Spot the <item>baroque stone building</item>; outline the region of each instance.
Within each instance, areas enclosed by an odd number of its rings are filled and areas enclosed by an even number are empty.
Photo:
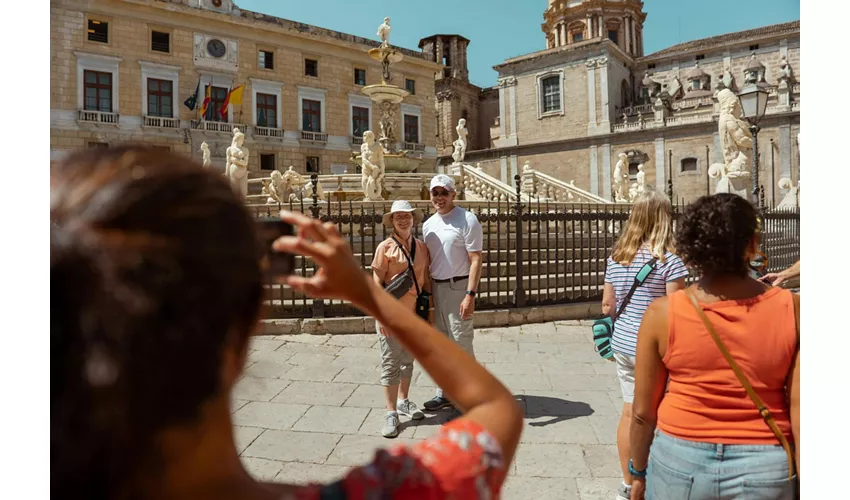
[[[210,146],[214,168],[224,169],[224,151],[230,144],[234,126],[245,132],[251,171],[283,170],[292,165],[301,172],[355,171],[350,161],[351,151],[358,151],[365,129],[379,130],[379,111],[360,90],[367,85],[381,83],[381,66],[366,53],[380,42],[241,9],[230,0],[51,0],[51,160],[57,160],[76,148],[108,146],[132,140],[198,157],[202,141]],[[396,114],[399,146],[436,161],[434,93],[434,74],[443,67],[426,59],[420,51],[401,49],[405,59],[394,67],[392,83],[411,92]],[[221,114],[228,91],[243,85],[242,104],[232,104]],[[211,98],[205,115],[199,115],[207,87]],[[198,90],[194,111],[183,104]]]
[[[493,68],[499,72],[498,85],[478,91],[479,103],[477,131],[489,131],[488,138],[470,146],[465,162],[480,165],[487,173],[510,184],[524,163],[611,201],[612,197],[612,171],[620,153],[627,153],[631,179],[635,180],[639,163],[646,165],[646,182],[666,193],[671,179],[674,196],[688,201],[715,190],[707,175],[709,165],[722,162],[717,124],[718,108],[714,95],[723,88],[739,91],[749,78],[771,92],[758,137],[760,157],[760,183],[765,186],[766,200],[780,201],[785,192],[776,185],[782,177],[799,181],[800,73],[800,23],[796,21],[686,42],[644,56],[643,50],[643,3],[637,0],[549,0],[542,27],[546,49],[506,60]],[[449,154],[455,135],[438,141],[440,155]],[[453,106],[451,118],[440,117],[441,123],[456,124],[459,116]],[[451,163],[450,158],[441,158],[441,163]]]

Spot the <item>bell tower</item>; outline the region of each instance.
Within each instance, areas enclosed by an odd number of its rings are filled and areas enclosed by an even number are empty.
[[[643,2],[638,0],[602,1],[596,0],[549,0],[541,28],[545,36],[547,49],[581,43],[588,40],[608,38],[627,54],[634,58],[643,56],[642,30],[646,15],[643,11]]]

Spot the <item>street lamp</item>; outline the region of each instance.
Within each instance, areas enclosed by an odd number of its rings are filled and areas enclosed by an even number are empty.
[[[738,95],[740,100],[744,118],[750,123],[750,128],[753,138],[753,156],[752,160],[753,170],[752,174],[753,190],[752,192],[754,205],[759,206],[759,180],[758,151],[757,135],[760,130],[758,124],[765,113],[769,94],[764,88],[756,83],[750,83],[741,90]]]

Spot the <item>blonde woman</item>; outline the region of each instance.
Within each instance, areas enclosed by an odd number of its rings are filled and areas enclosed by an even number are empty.
[[[615,318],[612,344],[624,405],[617,431],[617,444],[624,480],[619,492],[618,500],[629,500],[632,478],[627,465],[630,457],[629,442],[629,429],[631,424],[635,382],[634,377],[637,334],[646,309],[653,300],[685,288],[685,282],[688,272],[681,259],[673,253],[674,243],[670,202],[657,191],[646,191],[637,198],[626,226],[607,261],[602,305],[603,313]],[[639,274],[647,276],[635,289],[629,300],[625,301]]]
[[[414,310],[417,298],[417,288],[430,294],[431,288],[429,274],[430,258],[428,249],[424,242],[413,237],[412,232],[413,227],[422,221],[424,215],[421,210],[413,208],[408,201],[398,200],[393,203],[390,212],[384,214],[382,221],[384,225],[393,229],[392,235],[377,245],[371,266],[375,283],[384,287],[398,276],[408,272],[411,258],[416,282],[399,300],[411,310]],[[424,414],[408,397],[413,370],[413,358],[400,342],[376,322],[381,353],[381,379],[388,411],[382,431],[384,437],[393,438],[399,435],[399,413],[415,420],[424,419]]]

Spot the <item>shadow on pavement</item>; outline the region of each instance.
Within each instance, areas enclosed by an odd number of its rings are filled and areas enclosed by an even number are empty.
[[[518,401],[524,402],[525,406],[525,418],[553,417],[550,420],[529,422],[529,426],[545,426],[579,417],[589,416],[595,413],[593,409],[588,403],[577,401],[571,401],[552,397],[528,394],[516,396]]]

